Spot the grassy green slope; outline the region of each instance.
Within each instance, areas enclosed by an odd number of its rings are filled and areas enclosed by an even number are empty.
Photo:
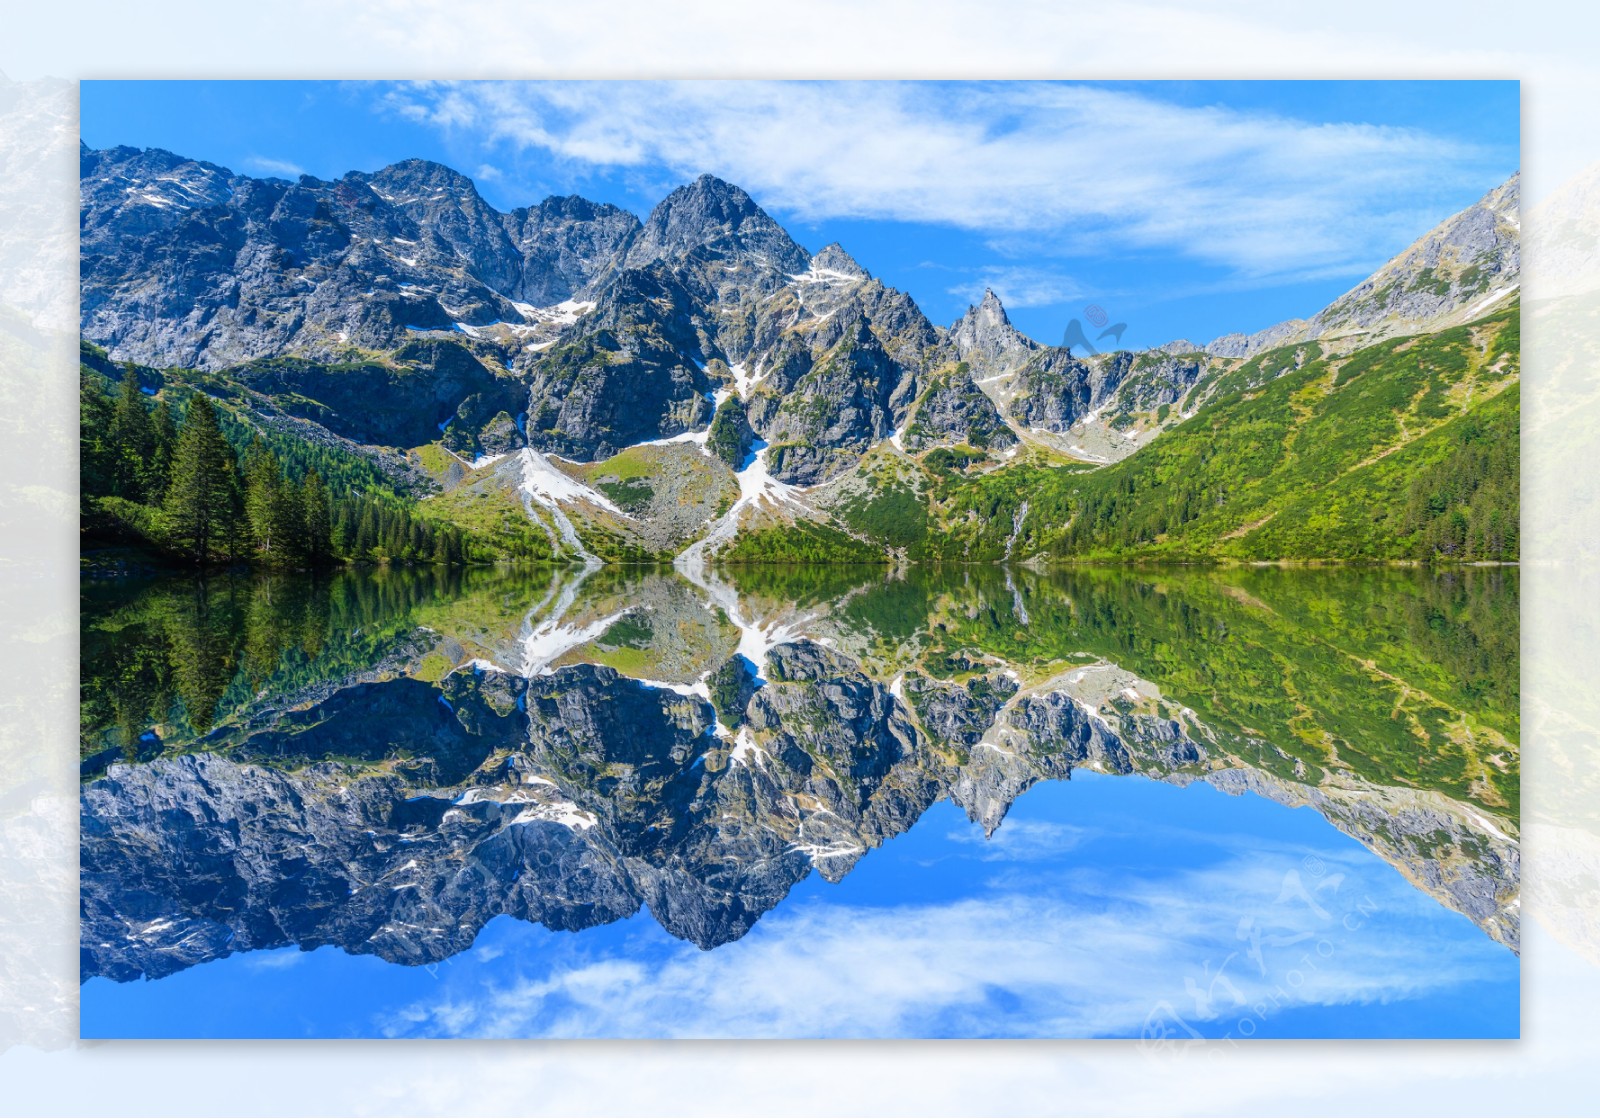
[[[1003,470],[953,487],[938,510],[947,530],[939,536],[946,558],[993,559],[1006,553],[1080,559],[1168,558],[1505,560],[1517,558],[1518,307],[1513,307],[1472,324],[1429,335],[1390,340],[1339,358],[1325,357],[1313,346],[1290,347],[1260,355],[1219,381],[1208,406],[1130,458],[1087,474],[1027,467]],[[1024,500],[1029,512],[1015,528]]]
[[[1106,660],[1157,684],[1165,697],[1188,706],[1249,763],[1288,779],[1317,781],[1324,772],[1351,771],[1381,784],[1435,789],[1516,820],[1519,801],[1518,575],[1515,570],[1297,570],[1245,568],[1219,573],[1177,567],[1137,570],[1083,566],[1047,572],[925,569],[902,580],[876,581],[848,600],[845,615],[895,645],[920,644],[923,670],[934,676],[966,678],[977,654],[1001,658],[1033,683],[1073,665]]]

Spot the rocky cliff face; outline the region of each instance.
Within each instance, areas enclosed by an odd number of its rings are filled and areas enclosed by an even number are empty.
[[[619,272],[597,293],[594,310],[565,331],[558,343],[524,367],[528,395],[526,432],[530,446],[583,461],[605,458],[628,446],[708,426],[712,413],[712,386],[699,356],[708,348],[703,315],[694,297],[665,265],[653,264],[646,268]]]
[[[1040,438],[1048,445],[1085,457],[1117,458],[1136,449],[1136,443],[1108,438],[1102,418],[1115,414],[1153,412],[1163,404],[1174,405],[1213,370],[1201,354],[1173,352],[1172,345],[1138,355],[1123,351],[1102,355],[1074,356],[1068,348],[1039,345],[1023,336],[1011,324],[998,298],[990,291],[948,330],[947,340],[972,371],[974,385],[985,391],[1008,427]],[[1103,453],[1092,455],[1082,445],[1086,434]]]
[[[1017,446],[1019,440],[989,396],[976,384],[967,368],[958,365],[955,370],[936,373],[929,377],[923,395],[919,397],[901,442],[905,449],[917,452],[941,445],[962,444],[985,450],[1004,451]]]
[[[1015,328],[1011,323],[999,299],[992,290],[987,289],[979,304],[969,307],[965,315],[949,328],[948,337],[962,359],[970,363],[980,381],[1006,375],[1019,369],[1042,348]]]
[[[594,203],[577,196],[552,197],[531,208],[518,208],[507,215],[507,224],[524,262],[518,287],[524,301],[539,307],[558,305],[579,296],[615,259],[624,244],[628,244],[640,228],[636,216],[610,205]]]

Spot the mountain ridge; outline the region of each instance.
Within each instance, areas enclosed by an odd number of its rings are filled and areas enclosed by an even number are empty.
[[[1514,300],[1521,259],[1516,251],[1518,176],[1441,224],[1311,320],[1293,320],[1251,336],[1225,336],[1202,350],[1174,342],[1149,351],[1078,355],[1018,332],[992,289],[949,328],[932,323],[910,295],[878,281],[837,243],[810,254],[739,187],[707,173],[669,193],[645,218],[571,195],[503,213],[484,201],[469,178],[442,164],[413,159],[335,180],[254,179],[157,149],[83,149],[83,335],[119,357],[216,376],[246,389],[245,410],[279,410],[332,431],[356,453],[398,452],[423,470],[435,443],[456,460],[430,472],[444,494],[473,477],[473,464],[526,448],[559,472],[637,491],[684,493],[703,473],[718,420],[728,477],[742,495],[718,540],[805,520],[861,537],[849,511],[903,493],[926,505],[942,490],[1016,468],[1099,468],[1128,459],[1229,394],[1258,392],[1285,372],[1411,332],[1442,330]],[[620,541],[625,554],[672,554],[695,542],[685,525],[664,533],[621,507],[570,494],[561,518]],[[349,391],[354,370],[385,386],[381,397]],[[655,446],[648,480],[635,482],[633,459]],[[940,517],[991,516],[946,499]]]
[[[1453,325],[1493,309],[1520,285],[1520,170],[1468,208],[1449,216],[1309,320],[1291,319],[1250,335],[1224,334],[1206,347],[1207,352],[1229,357],[1250,357],[1267,349],[1311,339],[1336,345],[1357,337],[1366,345],[1398,334],[1423,332]]]

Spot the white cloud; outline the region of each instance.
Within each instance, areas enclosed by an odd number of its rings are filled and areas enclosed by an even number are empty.
[[[302,964],[308,957],[309,953],[296,948],[285,948],[274,951],[262,953],[252,953],[245,958],[245,966],[252,970],[284,970]]]
[[[947,289],[949,293],[964,297],[974,304],[981,299],[986,289],[992,289],[1005,307],[1012,309],[1062,304],[1085,297],[1089,292],[1074,277],[1051,269],[1023,266],[986,266],[970,279]]]
[[[938,904],[871,907],[810,902],[770,914],[744,939],[706,953],[677,943],[645,949],[651,938],[628,937],[626,955],[594,954],[571,942],[554,946],[543,973],[463,982],[434,999],[407,1007],[388,1022],[392,1035],[611,1037],[1031,1036],[1070,1037],[1138,1033],[1154,1020],[1170,1027],[1179,1019],[1219,1036],[1237,1019],[1252,1017],[1251,1033],[1296,1006],[1384,1003],[1485,976],[1504,950],[1484,940],[1476,953],[1419,915],[1437,909],[1392,873],[1372,874],[1370,861],[1345,864],[1323,852],[1330,890],[1306,883],[1315,908],[1284,888],[1299,860],[1285,856],[1238,858],[1203,870],[1129,880],[1121,875],[1034,879],[1031,889],[992,885],[974,897]],[[1261,950],[1260,966],[1248,956],[1253,944]],[[1353,932],[1343,921],[1353,913],[1360,917]]]
[[[302,167],[289,161],[259,156],[249,156],[244,161],[247,167],[255,171],[268,175],[292,179],[297,179],[306,173]]]
[[[958,827],[945,836],[951,842],[976,847],[973,856],[984,861],[1028,861],[1059,856],[1078,847],[1093,837],[1091,829],[1046,820],[1014,819],[1007,821],[990,836],[986,838],[981,831],[971,826]]]
[[[626,82],[429,83],[391,88],[384,97],[394,111],[490,149],[510,147],[581,169],[623,169],[666,176],[662,189],[706,170],[743,185],[765,205],[801,222],[846,217],[928,222],[1028,240],[1035,256],[1057,243],[1130,250],[1167,249],[1254,275],[1370,266],[1442,216],[1433,205],[1442,188],[1487,188],[1487,152],[1414,129],[1357,123],[1325,124],[1217,106],[1180,105],[1130,90],[1042,83]]]

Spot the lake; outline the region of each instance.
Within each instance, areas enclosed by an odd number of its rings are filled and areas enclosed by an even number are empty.
[[[630,568],[354,569],[330,573],[87,579],[82,586],[82,1034],[92,1037],[1123,1037],[1165,1050],[1250,1037],[1516,1037],[1519,1032],[1519,575],[1514,568],[863,569],[836,566],[680,571]]]

